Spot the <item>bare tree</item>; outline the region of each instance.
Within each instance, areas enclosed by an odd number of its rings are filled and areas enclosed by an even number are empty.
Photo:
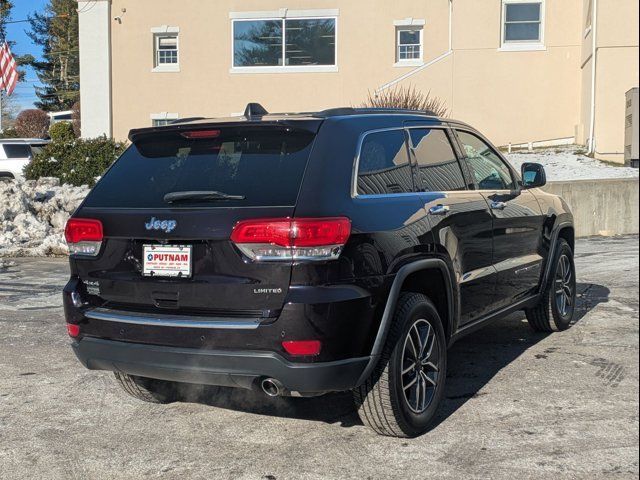
[[[28,109],[23,111],[16,117],[15,128],[19,136],[27,138],[46,138],[50,123],[50,119],[45,111],[37,109]]]

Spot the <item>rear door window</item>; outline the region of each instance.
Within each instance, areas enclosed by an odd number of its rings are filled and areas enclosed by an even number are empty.
[[[415,156],[422,187],[428,192],[466,190],[466,183],[461,168],[445,130],[440,129],[418,128],[409,128],[412,150]]]
[[[357,178],[357,194],[362,195],[371,195],[409,193],[414,191],[411,167],[409,160],[404,129],[367,133],[362,142],[359,154]]]
[[[88,207],[133,208],[192,207],[291,206],[295,204],[315,136],[312,132],[283,128],[255,128],[239,127],[203,131],[194,135],[188,133],[172,132],[149,134],[136,140],[96,185],[84,204]],[[170,203],[164,198],[168,193],[217,192],[229,196],[225,199],[202,196],[198,198],[184,198]]]
[[[11,159],[16,158],[24,159],[32,156],[32,151],[30,146],[26,144],[5,144],[1,146],[3,147],[7,158]]]

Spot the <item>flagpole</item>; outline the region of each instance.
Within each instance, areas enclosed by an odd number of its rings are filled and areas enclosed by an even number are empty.
[[[2,111],[3,107],[3,92],[1,88],[0,90],[0,134],[3,133]],[[0,38],[0,44],[4,44],[6,41],[6,39],[3,34]]]

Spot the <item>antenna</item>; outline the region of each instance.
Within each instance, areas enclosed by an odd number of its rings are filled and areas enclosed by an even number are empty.
[[[260,117],[268,114],[269,113],[263,106],[258,103],[249,103],[246,108],[244,113],[244,117],[249,118],[256,116],[256,117]]]

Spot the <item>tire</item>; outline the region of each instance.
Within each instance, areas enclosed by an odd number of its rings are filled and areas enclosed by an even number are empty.
[[[447,364],[447,346],[443,325],[436,308],[426,295],[414,293],[402,293],[399,298],[391,327],[379,363],[369,379],[353,391],[355,402],[362,422],[380,435],[403,438],[408,438],[420,435],[428,429],[444,394]],[[414,352],[421,349],[425,355],[417,355],[424,361],[416,362]],[[419,345],[417,349],[412,347],[412,342]],[[416,380],[411,387],[406,388],[415,378]],[[421,344],[426,346],[420,349]]]
[[[136,399],[151,403],[162,404],[174,402],[178,399],[178,390],[176,384],[171,382],[130,375],[118,372],[113,372],[119,386],[128,394]]]
[[[577,293],[576,286],[576,276],[573,252],[567,241],[563,239],[559,239],[558,247],[553,260],[550,277],[542,292],[540,302],[535,306],[524,311],[531,327],[538,332],[564,331],[570,327],[575,314]],[[565,307],[560,299],[560,295],[564,296]]]

